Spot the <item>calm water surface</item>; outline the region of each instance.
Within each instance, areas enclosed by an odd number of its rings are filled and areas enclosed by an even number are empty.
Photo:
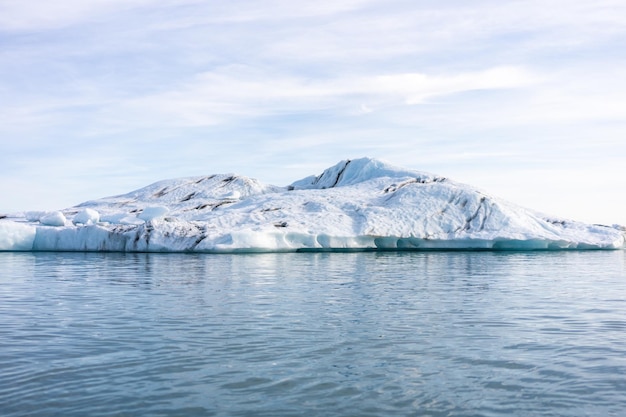
[[[626,252],[609,252],[507,253],[472,252],[276,254],[236,255],[0,253],[0,416],[441,416],[626,416]]]

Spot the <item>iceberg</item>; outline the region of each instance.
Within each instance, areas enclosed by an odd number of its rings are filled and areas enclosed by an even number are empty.
[[[626,228],[618,226],[593,225],[544,215],[489,195],[475,188],[438,175],[400,168],[376,159],[363,158],[342,161],[319,174],[304,178],[287,186],[266,185],[254,179],[234,174],[218,174],[160,181],[129,193],[90,201],[53,213],[30,212],[0,218],[0,251],[105,251],[128,252],[227,252],[334,251],[365,250],[514,250],[621,249],[625,247]]]

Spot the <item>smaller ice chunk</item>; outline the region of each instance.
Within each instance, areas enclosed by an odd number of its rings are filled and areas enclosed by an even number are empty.
[[[40,217],[39,222],[43,225],[59,227],[65,226],[66,222],[65,216],[59,211],[56,211],[45,214],[44,216]]]
[[[162,206],[150,206],[152,207],[147,207],[136,217],[147,222],[157,218],[165,216],[169,212],[169,208]]]
[[[100,220],[100,216],[99,212],[93,209],[89,208],[85,208],[75,215],[73,219],[73,224],[79,224],[90,225],[98,223]]]

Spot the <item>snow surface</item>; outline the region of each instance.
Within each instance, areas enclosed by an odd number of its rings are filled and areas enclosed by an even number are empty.
[[[625,248],[625,228],[591,225],[542,215],[488,195],[474,188],[437,175],[399,168],[374,159],[344,160],[317,176],[311,176],[282,187],[263,184],[256,180],[231,173],[161,181],[127,194],[89,201],[68,209],[50,213],[32,212],[0,220],[0,251],[61,251],[232,252],[353,250],[426,250],[449,249],[516,250],[607,249]]]

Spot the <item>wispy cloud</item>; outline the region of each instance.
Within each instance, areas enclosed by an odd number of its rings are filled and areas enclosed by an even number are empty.
[[[520,87],[532,83],[535,77],[520,68],[497,68],[448,76],[433,76],[417,73],[383,75],[366,77],[321,79],[299,78],[292,76],[277,76],[264,72],[258,72],[251,68],[229,67],[215,72],[201,74],[172,91],[136,98],[120,103],[120,108],[113,110],[129,116],[133,120],[123,119],[122,123],[154,123],[156,118],[159,124],[185,126],[197,126],[212,125],[235,118],[265,116],[274,114],[299,113],[327,111],[354,113],[364,105],[371,110],[383,106],[416,105],[430,98],[470,91]]]

